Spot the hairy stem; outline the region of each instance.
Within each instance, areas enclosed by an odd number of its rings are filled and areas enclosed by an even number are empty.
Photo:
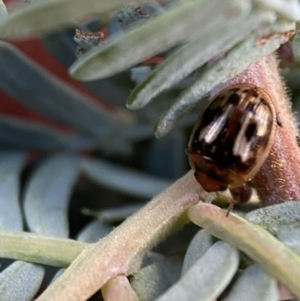
[[[300,150],[296,138],[298,134],[297,126],[291,110],[291,106],[287,96],[285,87],[279,75],[277,61],[275,55],[270,55],[252,65],[246,70],[228,82],[226,86],[243,83],[251,83],[264,89],[270,96],[273,102],[277,116],[279,120],[276,130],[273,146],[267,159],[251,183],[257,190],[263,202],[267,206],[283,202],[289,200],[295,200],[300,198]]]
[[[93,294],[111,279],[119,275],[127,275],[136,271],[139,267],[140,261],[145,252],[149,250],[166,236],[174,231],[188,221],[186,214],[187,209],[194,204],[200,199],[212,201],[216,194],[207,194],[196,181],[191,170],[183,177],[156,197],[140,210],[129,218],[106,237],[90,247],[84,249],[82,253],[78,256],[67,270],[51,285],[47,289],[37,300],[40,301],[53,301],[57,300],[80,301],[85,300]]]
[[[242,251],[255,261],[261,265],[265,271],[287,287],[296,297],[300,298],[300,288],[299,284],[300,270],[300,258],[296,253],[286,246],[265,230],[259,226],[251,223],[234,214],[230,214],[228,218],[225,211],[213,205],[203,203],[199,203],[189,208],[188,213],[191,221],[198,225],[210,234],[229,243],[232,246]]]

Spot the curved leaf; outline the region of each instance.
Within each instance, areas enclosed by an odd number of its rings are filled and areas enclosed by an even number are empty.
[[[155,300],[160,301],[182,300],[191,301],[196,299],[200,301],[210,301],[217,297],[229,283],[237,270],[239,262],[239,255],[238,251],[226,243],[220,241],[211,246],[205,254],[199,259],[196,262],[185,274],[182,278],[160,297]]]
[[[281,226],[279,228],[277,234],[277,238],[282,242],[289,247],[299,255],[300,255],[300,223],[298,222],[299,223],[294,223],[289,225]]]
[[[2,214],[0,216],[0,229],[2,230],[21,231],[23,228],[23,224],[21,210],[19,201],[20,193],[20,174],[23,166],[25,162],[25,156],[23,153],[15,152],[1,152],[0,155],[0,206]]]
[[[201,99],[215,87],[220,84],[239,74],[255,62],[276,50],[286,39],[284,35],[282,36],[278,35],[270,38],[264,44],[259,47],[255,46],[257,41],[257,36],[253,36],[249,38],[229,51],[226,56],[221,58],[206,69],[192,85],[182,92],[169,109],[168,111],[161,116],[156,126],[156,137],[161,138],[169,132],[181,118],[191,111]],[[276,23],[262,34],[270,34],[276,32],[280,32],[284,33],[295,28],[295,23]]]
[[[169,185],[170,185],[170,182],[166,180],[157,178],[143,173],[128,169],[120,167],[102,160],[87,159],[82,161],[82,170],[90,177],[102,185],[106,186],[130,195],[146,198],[151,198]]]
[[[106,13],[118,8],[130,0],[84,0],[86,1],[78,0],[48,0],[41,3],[28,6],[15,11],[0,25],[0,36],[23,37],[39,34],[43,34],[60,29],[60,28],[72,26],[78,20],[86,15],[98,13]],[[142,2],[142,0],[135,0],[136,4]]]
[[[221,24],[225,22],[229,19],[237,18],[249,12],[250,6],[249,1],[237,1],[223,0],[222,2],[215,0],[197,0],[189,2],[184,2],[178,5],[173,9],[153,19],[141,26],[136,27],[128,31],[126,34],[110,40],[103,44],[95,47],[80,57],[70,68],[70,74],[75,78],[81,80],[90,80],[104,78],[126,69],[155,54],[163,51],[179,43],[192,38],[199,34],[199,29],[204,30]]]
[[[110,223],[114,223],[123,221],[130,216],[140,209],[142,208],[143,204],[142,203],[138,203],[136,204],[127,204],[123,206],[115,206],[111,208],[104,209],[100,211],[96,211],[88,209],[84,209],[82,210],[84,214],[89,215],[95,217],[102,222]]]
[[[98,290],[109,280],[121,274],[131,274],[135,272],[140,265],[140,260],[144,253],[158,243],[162,238],[187,221],[183,216],[188,207],[195,203],[199,198],[204,199],[216,198],[214,193],[208,194],[198,185],[193,176],[192,172],[188,172],[185,176],[178,180],[170,187],[156,197],[139,211],[125,221],[107,236],[94,245],[82,252],[71,265],[56,282],[49,286],[37,300],[42,301],[67,300],[72,301],[81,301],[85,300]]]
[[[0,3],[0,22],[6,18],[7,16],[7,10],[5,4],[4,5],[3,0],[1,0]]]
[[[28,263],[20,262],[14,262],[0,274],[0,291],[1,301],[10,301],[14,300],[31,301],[36,294],[39,289],[43,279],[45,271],[43,267],[36,265]]]
[[[253,223],[258,224],[266,229],[275,235],[277,233],[281,226],[300,222],[300,201],[288,201],[283,203],[263,208],[252,211],[245,215],[245,219]]]
[[[165,291],[172,285],[179,280],[182,262],[179,258],[175,257],[171,257],[162,260],[158,262],[147,266],[139,271],[133,275],[133,279],[131,283],[133,288],[140,300],[148,301],[152,301]]]
[[[293,38],[292,43],[292,47],[294,59],[299,65],[300,59],[300,31],[298,30],[297,30]],[[299,77],[298,76],[296,77],[295,78],[295,79]],[[298,69],[297,70],[298,72]]]
[[[299,21],[300,19],[300,5],[298,0],[288,0],[290,1],[282,0],[257,0],[255,1],[266,6],[270,9],[272,9],[285,18],[289,20],[295,21]]]
[[[192,221],[205,229],[210,234],[226,241],[231,245],[242,251],[255,261],[261,265],[266,272],[286,286],[295,296],[300,297],[300,288],[298,279],[300,279],[300,257],[290,249],[285,246],[264,229],[241,218],[233,214],[226,217],[226,211],[209,204],[200,203],[189,209],[188,215]]]
[[[0,78],[1,76],[0,86],[5,92],[14,97],[20,102],[26,106],[48,117],[74,127],[81,131],[98,136],[102,133],[106,132],[109,126],[114,126],[115,122],[112,115],[97,105],[93,101],[71,86],[56,77],[27,57],[13,46],[5,42],[0,42]]]
[[[0,115],[0,138],[1,144],[9,147],[21,149],[36,149],[49,150],[60,149],[65,147],[63,137],[60,133],[56,131],[45,126],[39,124],[21,120],[16,118],[6,117]]]
[[[66,150],[70,151],[86,149],[90,149],[98,147],[102,147],[105,149],[108,145],[99,145],[97,139],[90,137],[71,134],[62,134],[56,130],[36,122],[25,121],[19,118],[2,116],[0,114],[0,141],[3,146],[13,148],[30,150],[34,149],[55,151],[60,150]]]
[[[86,242],[90,243],[97,242],[97,241],[105,236],[113,230],[113,227],[108,225],[103,222],[98,220],[94,220],[85,226],[80,232],[77,236],[77,240],[82,242]]]
[[[222,301],[258,301],[275,301],[279,300],[278,290],[276,281],[263,271],[259,265],[252,265],[242,272],[241,276],[239,276],[233,287]]]
[[[250,33],[264,25],[268,24],[275,21],[275,15],[270,13],[264,13],[254,12],[248,16],[222,24],[217,27],[209,28],[206,31],[201,28],[200,34],[194,41],[190,42],[172,54],[165,60],[140,84],[132,91],[127,101],[127,107],[130,109],[140,109],[146,105],[157,95],[190,74],[196,69],[206,62],[219,54],[227,51],[238,42],[247,37]]]
[[[204,255],[206,251],[210,248],[213,243],[213,239],[211,235],[210,235],[204,230],[200,230],[194,237],[190,243],[185,255],[181,274],[183,275],[193,266],[196,261]]]
[[[69,232],[67,220],[69,198],[74,184],[77,178],[79,171],[79,166],[77,160],[70,155],[64,154],[66,155],[60,155],[50,158],[37,169],[29,180],[25,193],[24,208],[27,223],[31,231],[42,234],[64,237],[68,237]]]

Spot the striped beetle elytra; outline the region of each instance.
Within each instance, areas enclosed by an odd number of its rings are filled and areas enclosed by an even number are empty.
[[[187,149],[188,158],[191,168],[195,170],[195,176],[197,180],[205,190],[209,192],[216,191],[222,191],[228,188],[236,188],[251,180],[258,171],[270,152],[273,143],[276,126],[276,113],[271,98],[263,89],[251,84],[238,84],[224,89],[211,100],[199,118],[192,132]]]

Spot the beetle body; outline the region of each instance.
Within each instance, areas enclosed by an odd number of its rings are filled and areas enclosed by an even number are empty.
[[[263,89],[251,84],[240,84],[226,88],[222,91],[211,100],[199,118],[192,132],[187,151],[189,161],[191,168],[195,170],[195,176],[197,180],[206,191],[221,191],[227,188],[233,188],[238,187],[251,180],[258,171],[268,155],[272,147],[276,125],[276,113],[272,102],[269,96]]]

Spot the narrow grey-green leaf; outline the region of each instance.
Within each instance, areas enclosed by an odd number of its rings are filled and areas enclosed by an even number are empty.
[[[153,251],[148,251],[143,258],[142,263],[142,268],[146,267],[147,266],[152,264],[157,263],[165,259],[166,258],[163,254]]]
[[[6,18],[7,16],[7,10],[5,4],[4,5],[3,0],[0,0],[0,22]]]
[[[225,52],[238,42],[245,38],[256,29],[264,25],[275,21],[275,15],[270,13],[264,13],[254,12],[248,16],[221,24],[218,27],[210,28],[206,31],[201,28],[200,36],[193,41],[182,47],[159,65],[144,81],[133,90],[127,101],[127,107],[131,109],[139,109],[145,106],[153,98],[161,92],[170,87],[191,73],[196,69],[209,60],[219,54]]]
[[[292,44],[293,55],[295,60],[299,65],[300,61],[300,31],[298,30],[293,37]]]
[[[208,301],[214,300],[224,289],[230,282],[238,267],[239,261],[239,255],[238,251],[223,241],[221,241],[216,243],[211,247],[208,250],[185,274],[179,281],[160,297],[156,301],[179,301],[183,300],[187,301],[191,300]]]
[[[19,199],[20,195],[20,174],[23,166],[25,162],[25,154],[18,152],[12,152],[1,152],[0,155],[0,206],[1,210],[0,219],[0,229],[4,229],[14,231],[21,231],[23,228],[23,224],[21,211]]]
[[[14,262],[0,274],[0,297],[1,301],[10,301],[14,300],[31,301],[36,294],[39,289],[43,279],[45,271],[43,267],[33,264],[21,262]]]
[[[212,0],[208,1],[202,0],[197,0],[189,2],[184,2],[180,4],[173,9],[153,19],[141,26],[137,26],[130,30],[125,34],[109,41],[101,45],[95,47],[80,57],[70,68],[70,74],[77,79],[82,80],[90,80],[104,78],[126,69],[155,54],[163,51],[179,43],[192,38],[199,34],[199,29],[204,30],[222,24],[230,19],[237,18],[248,13],[250,8],[250,2],[246,0],[238,1],[222,0],[224,1]]]
[[[0,26],[0,36],[23,37],[38,34],[43,34],[58,30],[64,27],[68,27],[73,26],[74,23],[86,15],[98,13],[106,13],[118,8],[119,7],[130,1],[131,0],[84,0],[86,1],[78,0],[49,0],[49,1],[25,7],[14,11]],[[135,0],[136,3],[141,3],[143,0]]]
[[[95,211],[87,208],[82,210],[84,214],[89,215],[95,217],[103,222],[110,223],[114,223],[119,222],[124,220],[130,216],[143,207],[143,203],[139,203],[137,204],[127,204],[123,206],[118,206],[110,208],[106,208],[100,211]]]
[[[90,149],[98,147],[102,147],[105,149],[108,145],[99,145],[96,138],[74,134],[63,134],[58,131],[40,123],[25,120],[15,117],[0,116],[0,141],[3,146],[20,149],[35,149],[53,151],[62,150],[75,150]]]
[[[261,227],[247,221],[239,216],[232,214],[226,217],[226,211],[221,209],[216,206],[205,203],[199,203],[188,209],[188,215],[191,221],[203,228],[212,235],[224,240],[242,251],[255,261],[260,264],[267,273],[286,286],[295,296],[300,297],[300,292],[299,282],[300,276],[300,259],[298,255]]]
[[[113,164],[101,160],[87,159],[82,161],[82,170],[92,179],[105,186],[124,193],[134,196],[146,198],[150,198],[158,193],[171,184],[168,180],[162,179],[145,174],[140,172],[117,166]]]
[[[300,201],[289,201],[284,203],[271,206],[255,210],[250,212],[244,218],[253,223],[258,224],[274,234],[276,234],[278,230],[282,225],[286,225],[300,222]]]
[[[272,9],[273,10],[284,17],[289,20],[295,21],[299,21],[300,19],[300,5],[298,0],[256,0],[256,2],[260,3],[268,7],[268,9]]]
[[[153,300],[156,298],[166,290],[179,279],[182,261],[175,257],[171,257],[162,260],[157,263],[151,264],[140,270],[135,274],[131,283],[132,287],[136,293],[140,300],[149,301]]]
[[[258,265],[254,264],[243,271],[229,292],[224,299],[220,299],[223,301],[260,301],[278,301],[279,299],[277,284],[276,280],[272,278]]]
[[[184,275],[195,263],[198,259],[204,255],[206,251],[210,248],[213,243],[213,239],[211,235],[208,234],[205,230],[201,230],[195,235],[190,244],[185,255],[181,274]]]
[[[276,50],[285,40],[285,37],[277,36],[272,37],[264,44],[259,47],[256,46],[257,36],[252,36],[228,52],[226,56],[222,58],[207,68],[194,83],[181,93],[172,105],[169,110],[162,115],[157,123],[155,135],[160,138],[167,134],[175,125],[179,120],[193,109],[200,100],[216,86],[221,83],[226,81],[242,72],[252,64],[262,58]],[[276,23],[267,30],[268,33],[274,32],[284,32],[295,29],[295,23]]]
[[[62,81],[37,64],[18,50],[13,46],[5,42],[0,42],[0,88],[26,106],[48,117],[74,127],[81,131],[84,131],[97,136],[107,131],[108,126],[113,127],[116,122],[112,115],[103,109],[92,100],[65,82]]]
[[[24,208],[27,223],[32,232],[49,235],[63,237],[68,237],[69,232],[67,219],[68,213],[68,207],[70,195],[74,184],[77,178],[79,171],[79,165],[77,160],[70,154],[65,154],[63,155],[58,155],[50,158],[41,164],[28,181],[25,193]]]
[[[188,172],[185,176],[175,182],[173,185],[157,196],[140,210],[132,217],[128,219],[118,227],[109,235],[98,243],[87,248],[86,251],[81,253],[65,273],[38,298],[39,301],[62,300],[67,299],[75,301],[77,299],[87,299],[95,293],[103,285],[110,279],[120,274],[134,273],[140,261],[140,255],[154,246],[164,237],[188,221],[186,218],[182,218],[188,207],[192,206],[200,198],[205,198],[215,197],[215,194],[207,194],[201,189],[199,185],[195,185],[195,180],[192,175],[192,172]],[[114,265],[116,261],[120,264]],[[81,275],[85,275],[84,279]]]
[[[300,223],[299,222],[286,225],[280,226],[277,233],[277,238],[282,242],[289,247],[299,255],[300,255]]]
[[[85,226],[80,232],[77,237],[78,242],[79,241],[91,243],[97,242],[97,241],[105,236],[113,230],[113,227],[103,222],[98,220],[94,220]]]
[[[65,269],[59,269],[52,279],[51,282],[52,283],[55,281],[64,273]]]
[[[2,145],[19,148],[30,149],[34,148],[37,149],[46,149],[50,150],[63,148],[64,143],[62,135],[56,131],[39,124],[25,121],[0,115],[0,141]]]

